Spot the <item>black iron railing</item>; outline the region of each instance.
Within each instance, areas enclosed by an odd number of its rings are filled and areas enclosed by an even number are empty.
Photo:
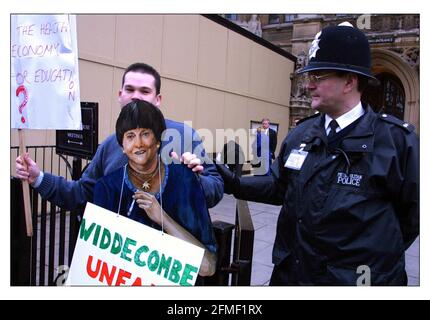
[[[235,225],[221,221],[214,221],[213,224],[218,245],[218,260],[216,273],[208,279],[205,279],[205,285],[238,286],[249,286],[251,282],[251,278],[254,238],[254,228],[247,202],[242,200],[236,200],[236,210]],[[233,232],[234,230],[233,255],[231,259],[231,251]]]
[[[63,284],[57,281],[70,264],[72,257],[77,237],[78,222],[77,218],[80,213],[78,210],[68,211],[42,199],[34,189],[30,186],[30,197],[33,228],[33,237],[28,238],[23,228],[24,218],[22,206],[22,193],[21,182],[17,179],[11,177],[11,285],[27,285],[38,286]],[[29,146],[26,150],[43,171],[52,173],[69,179],[76,180],[80,178],[82,165],[80,159],[56,154],[54,146]],[[18,147],[11,147],[11,159],[14,160],[19,154]],[[88,161],[83,160],[86,166]]]

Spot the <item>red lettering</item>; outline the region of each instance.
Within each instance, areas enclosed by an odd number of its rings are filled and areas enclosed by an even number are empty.
[[[100,274],[99,281],[102,282],[103,282],[105,278],[107,283],[110,287],[111,286],[116,272],[117,267],[115,266],[112,267],[111,272],[110,274],[109,272],[109,268],[106,262],[103,262],[102,268]]]
[[[131,279],[132,274],[126,270],[120,269],[115,266],[110,267],[107,262],[98,259],[94,269],[93,262],[93,256],[89,255],[88,258],[86,268],[87,273],[90,277],[96,279],[98,276],[98,280],[102,283],[105,283],[110,286],[114,285],[117,286],[124,284],[126,284],[127,279]],[[142,286],[142,281],[140,277],[137,277],[133,282],[132,286]]]
[[[130,279],[131,277],[131,273],[126,271],[122,269],[120,269],[118,275],[115,285],[116,286],[118,286],[122,284],[125,284],[124,278]]]
[[[99,258],[97,261],[96,270],[91,270],[91,266],[93,258],[94,257],[90,255],[88,258],[87,265],[87,267],[86,267],[88,275],[93,278],[96,278],[99,272],[100,268],[101,261]]]
[[[142,282],[140,277],[137,277],[133,283],[132,282],[132,286],[142,286]]]

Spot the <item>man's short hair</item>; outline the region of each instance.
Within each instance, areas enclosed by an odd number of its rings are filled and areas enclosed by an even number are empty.
[[[344,71],[336,71],[337,76],[341,77],[345,77],[349,74],[352,74],[357,76],[357,90],[362,94],[369,84],[369,78],[364,76],[357,73]]]
[[[144,128],[152,130],[157,141],[161,143],[162,134],[166,128],[164,117],[160,109],[149,102],[141,100],[134,100],[122,108],[116,123],[116,137],[120,147],[122,144],[124,135],[127,131],[139,128]]]
[[[156,94],[160,94],[161,86],[161,81],[160,74],[153,67],[149,65],[144,63],[138,62],[139,63],[134,63],[128,66],[125,70],[123,74],[122,81],[122,86],[124,85],[125,79],[125,75],[129,72],[139,72],[144,74],[148,74],[153,76],[155,80],[155,84]]]
[[[263,118],[261,122],[268,121],[270,124],[270,120],[267,118]]]

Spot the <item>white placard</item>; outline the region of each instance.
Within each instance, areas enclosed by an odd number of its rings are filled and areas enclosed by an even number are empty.
[[[76,32],[76,17],[72,15],[11,15],[11,45],[10,49],[11,61],[11,128],[41,129],[82,129],[81,118],[77,45]]]
[[[125,285],[129,286],[136,285],[166,285],[171,286],[182,285],[187,286],[194,285],[204,253],[204,249],[159,231],[90,203],[87,204],[80,229],[66,285],[97,285],[108,286]]]

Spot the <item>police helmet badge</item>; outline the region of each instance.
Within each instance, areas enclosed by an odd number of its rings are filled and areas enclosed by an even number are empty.
[[[309,50],[308,57],[309,61],[311,58],[315,58],[318,50],[320,49],[319,44],[320,39],[321,31],[317,33],[313,41]]]
[[[307,65],[296,71],[296,74],[303,74],[301,73],[323,70],[334,70],[355,73],[367,79],[369,84],[373,85],[379,82],[373,75],[371,71],[371,55],[370,46],[366,35],[361,30],[354,28],[350,22],[344,22],[336,26],[329,26],[324,28],[316,34],[308,53],[308,61]]]

